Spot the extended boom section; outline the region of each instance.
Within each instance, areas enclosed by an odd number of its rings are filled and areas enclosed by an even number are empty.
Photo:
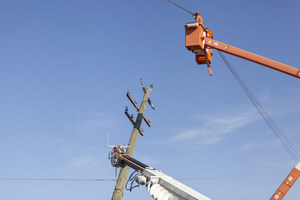
[[[244,50],[224,43],[208,38],[205,38],[205,43],[206,47],[209,47],[229,54],[248,60],[256,63],[270,68],[290,75],[295,77],[300,78],[300,70],[296,68],[290,66],[264,57]]]
[[[296,182],[300,175],[300,161],[294,169],[293,167],[293,169],[280,186],[271,198],[270,200],[282,200],[283,198],[293,185]]]
[[[152,188],[154,184],[158,184],[162,186],[162,187],[166,189],[180,200],[211,200],[211,199],[196,191],[167,175],[156,169],[152,168],[144,168],[146,169],[142,172],[144,176],[148,177],[152,183]]]

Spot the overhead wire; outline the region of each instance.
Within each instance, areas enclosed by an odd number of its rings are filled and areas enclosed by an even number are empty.
[[[194,17],[195,15],[196,14],[186,9],[181,6],[170,0],[167,1],[169,2],[180,8],[185,11],[193,15]]]
[[[282,144],[293,159],[297,162],[300,160],[300,153],[298,149],[296,147],[283,132],[269,115],[265,110],[264,108],[259,102],[244,82],[240,77],[226,58],[222,52],[218,51],[219,54],[225,63],[236,79],[257,110],[258,111],[274,134]]]
[[[96,178],[92,179],[84,178],[35,178],[31,177],[27,178],[19,177],[0,177],[0,182],[1,180],[18,181],[80,181],[84,182],[85,181],[91,181],[89,182],[96,181],[100,182],[111,181],[116,181],[116,179],[104,179]],[[191,178],[176,178],[176,180],[192,180],[190,181],[199,180],[220,179],[232,179],[245,177],[258,176],[262,176],[279,172],[283,171],[288,170],[288,168],[286,169],[282,169],[270,171],[253,173],[245,174],[234,175],[224,176],[201,177]],[[131,174],[131,176],[132,177],[128,178],[134,180],[137,174]],[[136,173],[136,171],[133,172]]]

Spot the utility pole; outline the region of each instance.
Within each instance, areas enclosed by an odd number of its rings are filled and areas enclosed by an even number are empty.
[[[132,123],[133,123],[134,127],[132,131],[128,146],[126,153],[127,155],[132,157],[133,156],[137,140],[139,133],[143,136],[143,132],[140,129],[142,121],[144,120],[150,128],[150,122],[144,117],[144,113],[146,108],[147,102],[149,103],[153,110],[155,109],[149,98],[150,91],[152,90],[153,86],[152,84],[148,87],[145,89],[142,79],[140,79],[141,81],[144,93],[143,100],[142,100],[140,108],[137,107],[136,102],[133,101],[129,95],[129,92],[127,92],[127,96],[138,112],[138,114],[135,122],[133,122],[133,116],[128,115],[128,108],[126,107],[125,113]],[[113,193],[112,200],[120,200],[122,199],[125,186],[129,172],[129,168],[128,166],[124,166],[120,171],[115,188]]]

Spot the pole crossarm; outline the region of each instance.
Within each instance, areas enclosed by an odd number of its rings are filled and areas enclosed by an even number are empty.
[[[136,108],[137,112],[139,112],[139,109],[137,105],[136,101],[133,100],[130,95],[130,94],[129,90],[126,95],[135,108]],[[146,119],[144,115],[143,118],[144,120],[148,126],[149,127],[151,127],[150,120]]]

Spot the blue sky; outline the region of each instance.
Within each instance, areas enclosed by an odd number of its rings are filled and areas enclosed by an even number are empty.
[[[145,137],[139,137],[135,153],[135,158],[166,173],[175,178],[204,178],[196,181],[182,181],[187,185],[215,200],[252,199],[269,199],[295,164],[253,107],[217,53],[213,57],[212,68],[214,75],[209,77],[206,67],[196,65],[193,54],[184,47],[184,24],[193,20],[191,16],[164,0],[148,1],[98,1],[94,0],[78,1],[32,1],[9,0],[0,2],[0,88],[1,132],[0,149],[0,177],[67,178],[114,178],[114,170],[107,159],[106,134],[110,132],[110,142],[114,144],[127,144],[132,130],[131,124],[123,113],[125,106],[129,106],[129,113],[135,113],[126,96],[127,89],[131,91],[131,96],[140,103],[143,95],[138,78],[143,77],[145,85],[155,84],[150,96],[156,108],[153,112],[148,106],[145,116],[151,119],[152,128],[144,127]],[[290,65],[299,68],[300,2],[295,0],[285,1],[233,1],[210,1],[188,0],[177,2],[191,11],[200,11],[206,25],[213,30],[215,39]],[[296,146],[300,148],[299,122],[300,100],[300,80],[232,56],[226,56],[267,111]],[[115,182],[4,181],[0,179],[0,198],[8,200],[57,199],[110,199]],[[126,191],[123,200],[152,199],[144,188],[137,188],[132,192]],[[285,198],[296,199],[300,196],[298,181]]]

